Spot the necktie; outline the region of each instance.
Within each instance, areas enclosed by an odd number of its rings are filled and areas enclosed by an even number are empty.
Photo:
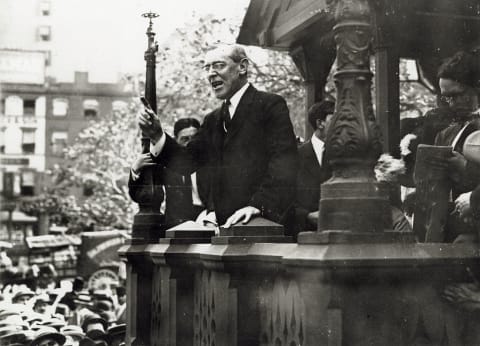
[[[221,114],[225,131],[228,131],[231,121],[231,118],[229,110],[230,101],[228,99],[223,103],[222,107]]]

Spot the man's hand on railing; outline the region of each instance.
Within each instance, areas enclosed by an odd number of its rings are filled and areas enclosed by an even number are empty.
[[[242,221],[243,224],[247,224],[254,216],[260,215],[260,210],[252,206],[247,206],[238,210],[232,215],[230,216],[222,227],[227,228],[229,228],[234,225]]]

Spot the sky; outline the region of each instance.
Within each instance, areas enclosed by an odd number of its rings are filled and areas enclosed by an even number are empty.
[[[73,77],[72,69],[89,71],[90,82],[115,82],[120,74],[130,72],[142,72],[145,67],[143,56],[146,46],[147,39],[145,34],[148,23],[147,19],[141,17],[142,13],[150,11],[158,13],[159,17],[154,20],[154,30],[159,44],[172,33],[177,27],[181,27],[192,18],[193,12],[199,15],[211,13],[220,18],[237,18],[240,22],[250,1],[246,0],[177,0],[173,1],[157,0],[61,0],[56,2],[56,20],[59,29],[55,30],[53,38],[62,49],[56,49],[53,58],[59,64],[54,64],[51,73],[60,81],[71,81]]]

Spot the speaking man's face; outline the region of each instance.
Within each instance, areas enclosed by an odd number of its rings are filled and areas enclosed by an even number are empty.
[[[246,62],[241,61],[236,63],[231,57],[231,51],[227,48],[218,48],[209,52],[208,52],[205,58],[205,62],[203,68],[206,71],[208,80],[216,97],[219,99],[228,99],[240,89],[244,83],[242,76],[246,77]]]

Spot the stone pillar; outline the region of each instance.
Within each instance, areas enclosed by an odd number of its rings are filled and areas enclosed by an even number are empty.
[[[337,49],[337,70],[334,76],[337,93],[337,99],[334,116],[327,135],[325,155],[332,167],[333,177],[321,186],[320,210],[318,233],[307,232],[299,234],[299,242],[318,243],[387,241],[392,239],[392,232],[384,232],[392,229],[388,192],[387,188],[375,180],[373,169],[382,150],[381,133],[376,123],[371,100],[371,87],[370,54],[372,35],[370,20],[371,14],[368,0],[338,0],[332,2],[336,23],[333,30]]]

